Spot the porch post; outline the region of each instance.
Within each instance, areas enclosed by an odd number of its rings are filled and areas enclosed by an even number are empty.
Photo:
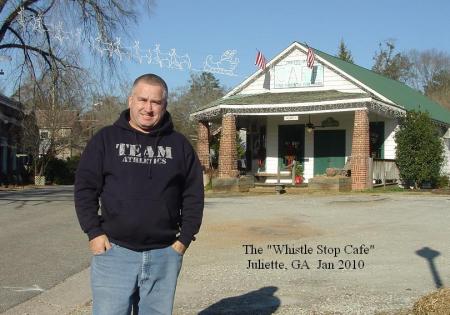
[[[370,149],[369,144],[369,127],[368,110],[355,110],[353,136],[352,143],[351,166],[352,190],[364,190],[372,187],[372,183],[369,180],[369,153]]]
[[[210,168],[209,157],[209,129],[208,122],[202,121],[198,121],[197,130],[198,137],[197,144],[197,153],[201,164],[204,169],[207,170]]]
[[[235,116],[231,114],[225,114],[222,118],[222,128],[220,141],[219,156],[219,178],[235,177],[238,175],[237,164],[236,137],[236,127]]]

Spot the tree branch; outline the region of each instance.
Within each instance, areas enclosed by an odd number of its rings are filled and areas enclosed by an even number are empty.
[[[50,53],[46,51],[33,46],[21,44],[9,43],[7,44],[0,45],[0,50],[3,49],[15,48],[18,49],[25,49],[33,51],[39,54],[44,58],[49,57],[57,61],[62,65],[65,67],[68,66],[65,62],[53,54]],[[74,66],[72,67],[79,68],[75,66]]]
[[[6,4],[7,1],[5,0],[0,0],[0,13],[1,13],[3,9]]]
[[[17,6],[11,14],[6,18],[2,24],[2,26],[0,29],[0,42],[2,42],[7,31],[8,27],[10,27],[11,23],[15,20],[18,15],[18,14],[22,8],[27,8],[33,4],[34,3],[40,1],[38,0],[27,0],[22,3],[22,4]]]
[[[48,48],[50,55],[53,55],[52,47],[48,29],[45,22],[44,22],[42,18],[42,26],[43,26],[46,39],[48,46]],[[39,12],[32,8],[28,8],[26,9],[32,12],[37,16],[39,15]],[[55,1],[52,1],[44,12],[44,14],[53,6],[54,2]],[[46,62],[48,63],[48,60],[44,57]],[[55,61],[53,57],[53,61]]]

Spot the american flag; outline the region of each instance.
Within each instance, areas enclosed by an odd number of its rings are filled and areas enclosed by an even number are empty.
[[[256,56],[255,65],[257,65],[259,68],[264,70],[266,67],[266,60],[263,54],[259,51],[258,51]]]
[[[313,51],[309,46],[308,48],[307,55],[306,62],[307,60],[307,65],[309,68],[313,68],[315,59],[315,56]]]

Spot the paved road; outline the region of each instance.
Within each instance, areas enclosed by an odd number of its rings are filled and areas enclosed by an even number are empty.
[[[285,315],[312,314],[375,314],[378,310],[392,314],[396,310],[410,308],[419,297],[441,286],[448,286],[450,282],[449,246],[450,196],[426,194],[363,194],[253,196],[221,198],[207,198],[203,225],[197,239],[185,255],[176,295],[174,315],[209,314],[276,314]],[[70,188],[38,192],[23,196],[26,201],[17,201],[17,195],[0,195],[0,244],[2,251],[0,258],[0,299],[2,307],[16,303],[19,297],[25,301],[33,292],[15,292],[2,286],[32,286],[36,284],[45,289],[88,265],[89,255],[74,215]],[[90,314],[87,270],[73,276],[75,285],[64,285],[52,289],[13,310],[7,314]],[[285,244],[294,250],[289,253],[277,254],[272,246]],[[243,245],[253,245],[252,254],[246,254]],[[308,262],[310,269],[300,267],[295,261]],[[342,265],[339,260],[350,261],[350,265]],[[311,254],[302,252],[312,248]],[[323,267],[318,269],[320,259]],[[329,249],[324,254],[324,245]],[[249,270],[249,259],[253,264]]]
[[[49,188],[33,189],[21,191],[0,191],[0,313],[38,294],[43,290],[47,290],[68,277],[88,267],[90,254],[87,249],[87,240],[81,231],[74,211],[72,186],[62,186]]]

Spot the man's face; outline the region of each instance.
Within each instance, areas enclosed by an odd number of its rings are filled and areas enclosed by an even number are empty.
[[[166,111],[166,104],[163,97],[164,93],[164,88],[156,84],[154,85],[143,82],[139,82],[134,88],[131,95],[128,100],[128,104],[130,109],[130,125],[136,129],[145,132],[149,132],[163,117]]]

